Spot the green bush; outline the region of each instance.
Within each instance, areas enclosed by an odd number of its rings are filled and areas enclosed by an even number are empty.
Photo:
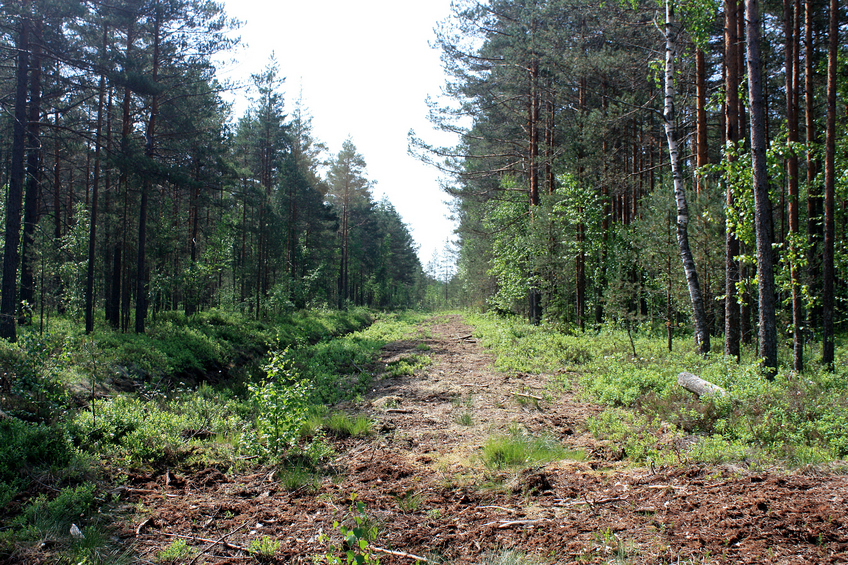
[[[144,464],[177,459],[190,450],[191,445],[205,437],[235,434],[243,425],[243,420],[237,413],[240,409],[235,401],[222,401],[195,393],[188,393],[179,398],[161,402],[149,401],[127,396],[119,396],[113,399],[97,399],[93,404],[94,409],[78,413],[68,427],[76,444],[86,451],[96,455],[117,457],[131,464]]]
[[[245,431],[242,437],[242,445],[246,450],[278,460],[297,444],[303,424],[307,420],[312,389],[311,384],[296,373],[290,360],[286,358],[286,351],[272,353],[269,363],[265,367],[267,376],[260,385],[250,386],[252,401],[256,407],[256,418],[254,428]]]
[[[74,487],[68,487],[61,490],[55,498],[51,499],[45,494],[40,495],[30,502],[24,509],[21,515],[14,520],[15,525],[26,528],[28,526],[33,528],[42,534],[50,532],[60,532],[64,534],[69,531],[71,524],[83,522],[93,510],[96,501],[95,496],[95,485],[91,482]]]
[[[21,471],[25,469],[60,467],[68,464],[75,455],[69,436],[62,427],[28,423],[12,417],[0,421],[0,479],[0,484],[14,484],[21,478]]]

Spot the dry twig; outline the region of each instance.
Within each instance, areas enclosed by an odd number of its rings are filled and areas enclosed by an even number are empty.
[[[516,392],[511,393],[515,396],[532,399],[539,401],[544,401],[543,397],[538,396],[529,394]]]
[[[409,553],[397,551],[390,550],[376,546],[370,545],[369,548],[373,550],[378,552],[383,553],[394,556],[407,558],[422,562],[430,562],[424,557],[420,556]]]
[[[196,562],[199,557],[208,551],[213,547],[218,544],[224,542],[225,548],[226,547],[232,547],[240,549],[243,551],[247,550],[238,546],[234,546],[223,541],[228,537],[246,526],[247,521],[237,528],[225,534],[218,539],[213,541],[209,540],[200,540],[210,543],[202,550],[190,561],[188,565],[192,565]]]

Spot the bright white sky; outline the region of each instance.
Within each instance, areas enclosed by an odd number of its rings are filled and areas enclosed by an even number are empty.
[[[439,188],[439,172],[407,155],[407,134],[411,128],[428,141],[443,145],[454,145],[454,141],[432,130],[427,118],[426,95],[437,96],[444,82],[438,51],[430,48],[434,26],[449,15],[450,0],[291,0],[224,0],[227,14],[244,22],[240,34],[245,45],[235,56],[237,62],[220,70],[221,77],[248,81],[250,74],[260,72],[266,65],[273,50],[285,80],[286,107],[291,108],[301,89],[304,105],[313,117],[313,133],[316,139],[325,143],[333,156],[338,153],[344,140],[350,137],[367,164],[368,177],[377,183],[373,193],[378,202],[385,193],[411,230],[415,241],[420,245],[419,256],[425,267],[435,250],[442,251],[448,238],[452,238],[453,223],[448,218],[447,195]],[[241,92],[235,100],[236,117],[248,107]]]

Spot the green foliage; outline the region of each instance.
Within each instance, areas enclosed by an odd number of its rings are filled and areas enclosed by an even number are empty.
[[[90,226],[90,215],[83,202],[79,202],[75,205],[74,212],[75,221],[67,232],[61,239],[61,248],[67,259],[60,265],[59,272],[62,280],[63,296],[63,302],[71,318],[78,320],[84,314],[86,277],[87,273]]]
[[[454,420],[457,424],[464,426],[470,426],[474,425],[474,418],[472,412],[465,411],[455,417]]]
[[[278,351],[271,354],[269,362],[265,367],[266,376],[260,384],[249,387],[256,410],[255,428],[245,431],[242,437],[242,445],[247,451],[263,455],[273,460],[278,460],[296,445],[300,436],[300,431],[307,418],[312,391],[312,385],[295,372],[291,360],[286,357],[288,351]]]
[[[610,408],[588,421],[589,430],[596,438],[608,440],[615,448],[617,458],[626,458],[636,463],[649,463],[656,464],[682,462],[674,450],[669,448],[678,439],[675,428],[665,429],[659,421],[649,421],[647,417],[629,410]]]
[[[392,377],[413,376],[422,369],[432,363],[431,359],[428,356],[419,354],[411,354],[413,355],[403,356],[396,360],[387,363],[386,368],[387,373]]]
[[[763,377],[758,363],[738,364],[722,357],[698,357],[689,339],[676,338],[674,350],[670,353],[649,324],[634,328],[632,346],[628,335],[613,328],[573,337],[546,326],[535,327],[516,320],[477,315],[469,318],[475,326],[475,334],[498,354],[496,366],[504,370],[550,373],[569,371],[579,383],[582,395],[611,407],[589,423],[594,434],[610,441],[619,454],[637,462],[764,460],[781,461],[792,466],[844,458],[848,453],[848,372],[829,372],[813,364],[800,376],[781,370],[772,382]],[[677,374],[684,369],[728,390],[729,396],[699,399],[676,385]],[[743,354],[750,358],[756,353],[748,350]],[[691,434],[686,442],[681,441],[683,434]]]
[[[290,492],[297,491],[303,489],[311,492],[317,489],[319,485],[319,476],[314,467],[308,464],[302,464],[299,462],[292,465],[286,465],[279,469],[277,473],[277,479],[284,489]]]
[[[422,497],[421,493],[410,490],[402,494],[395,494],[394,496],[400,510],[405,513],[412,513],[418,511],[422,502]]]
[[[61,366],[66,363],[72,345],[60,336],[47,334],[42,336],[32,332],[22,332],[16,344],[9,344],[3,341],[0,347],[0,364],[10,384],[11,395],[3,398],[1,402],[10,413],[30,420],[49,421],[67,400],[67,393],[60,381]]]
[[[244,412],[236,401],[226,401],[206,395],[190,392],[170,400],[149,401],[128,396],[118,396],[113,399],[95,400],[95,418],[91,410],[78,413],[68,427],[75,442],[83,450],[102,457],[112,457],[130,464],[146,464],[161,462],[175,463],[190,452],[192,446],[202,441],[203,437],[231,436],[244,424],[239,414]]]
[[[370,434],[373,428],[374,422],[364,415],[358,415],[353,417],[343,412],[335,412],[323,419],[320,427],[329,434],[340,438],[353,437],[362,437]]]
[[[268,536],[266,535],[261,538],[252,540],[248,546],[248,553],[261,560],[264,559],[270,559],[275,555],[281,544],[278,540],[273,540]]]
[[[61,426],[51,426],[41,423],[36,424],[25,422],[15,418],[0,419],[0,473],[0,504],[15,495],[18,489],[26,484],[23,473],[26,470],[58,468],[69,464],[76,456],[67,433]]]
[[[161,563],[174,563],[188,557],[192,554],[192,548],[187,544],[185,540],[180,539],[176,539],[165,549],[160,552],[156,555],[156,562]]]
[[[506,371],[537,372],[551,372],[564,367],[580,366],[590,361],[596,353],[584,339],[559,332],[556,327],[549,325],[532,326],[517,318],[501,318],[491,315],[468,314],[467,319],[475,328],[475,334],[485,346],[494,349],[498,354],[495,365],[498,369]]]
[[[333,523],[333,529],[341,535],[343,541],[341,546],[334,544],[326,534],[319,534],[319,540],[327,544],[328,548],[327,553],[313,557],[313,563],[326,563],[330,565],[361,565],[367,563],[379,564],[380,560],[369,545],[377,538],[378,528],[367,514],[365,504],[357,499],[356,493],[352,493],[347,519],[341,522],[337,521]]]
[[[74,487],[67,487],[62,489],[55,498],[50,499],[46,494],[40,495],[26,505],[21,515],[14,519],[14,524],[24,529],[23,538],[34,534],[40,536],[51,533],[63,533],[68,532],[72,524],[86,520],[94,509],[96,501],[95,494],[95,485],[91,482]]]
[[[292,361],[298,372],[312,384],[315,403],[332,404],[364,394],[368,390],[368,386],[377,373],[374,366],[382,346],[386,343],[410,337],[414,332],[415,324],[424,316],[420,314],[406,313],[384,315],[365,330],[350,333],[340,338],[295,348],[289,350]]]

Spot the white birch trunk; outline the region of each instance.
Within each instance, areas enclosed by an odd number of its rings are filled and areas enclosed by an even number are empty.
[[[700,353],[705,354],[710,351],[710,340],[704,303],[699,283],[697,270],[688,241],[688,207],[683,176],[681,167],[675,120],[674,99],[675,95],[674,76],[674,66],[676,55],[679,27],[675,21],[673,0],[666,0],[666,16],[663,31],[666,42],[665,66],[664,104],[663,121],[668,145],[677,212],[677,239],[693,310],[695,330],[695,338]]]

